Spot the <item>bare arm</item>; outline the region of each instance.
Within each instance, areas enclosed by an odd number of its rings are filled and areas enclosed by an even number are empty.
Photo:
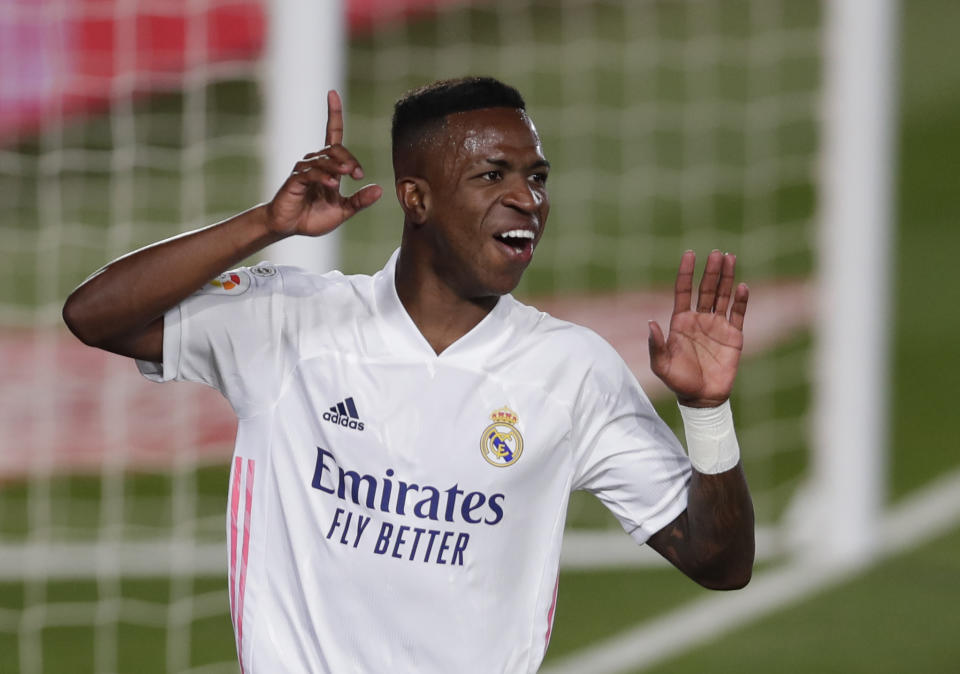
[[[691,578],[702,585],[712,589],[737,589],[746,585],[751,577],[755,551],[753,506],[742,467],[738,464],[734,469],[715,475],[707,475],[694,471],[689,488],[687,509],[672,522],[651,537],[648,542],[651,547]]]
[[[221,223],[157,243],[117,259],[95,273],[70,295],[63,309],[64,320],[73,333],[86,344],[132,357],[155,361],[162,360],[162,317],[164,313],[220,273],[269,244],[284,237],[270,231],[267,223],[266,206],[259,206]]]
[[[223,222],[151,245],[113,261],[92,275],[71,294],[63,309],[64,320],[73,333],[86,344],[131,357],[155,361],[162,360],[163,314],[213,278],[268,245],[294,234],[318,236],[333,230],[358,211],[373,204],[383,193],[379,186],[369,185],[350,196],[340,195],[340,181],[345,174],[360,180],[364,175],[360,164],[341,143],[343,132],[342,104],[335,91],[328,94],[328,116],[325,148],[316,153],[308,154],[299,162],[271,201],[239,214]]]
[[[677,394],[680,404],[689,407],[717,407],[729,398],[738,366],[743,343],[742,329],[749,293],[745,283],[734,288],[735,256],[714,251],[708,258],[700,286],[695,310],[691,310],[691,303],[695,255],[689,251],[682,257],[675,290],[675,302],[669,337],[665,339],[658,323],[650,322],[651,369]],[[742,467],[739,463],[731,469],[717,474],[704,474],[694,470],[689,488],[687,510],[649,539],[650,546],[699,584],[715,589],[735,589],[746,585],[751,576],[755,550],[753,505]]]

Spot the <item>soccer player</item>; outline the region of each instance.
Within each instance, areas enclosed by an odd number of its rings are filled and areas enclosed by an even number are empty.
[[[343,178],[363,179],[361,164],[342,144],[343,120],[340,97],[329,93],[326,147],[305,156],[271,200],[221,223],[149,246],[110,263],[77,288],[64,307],[65,322],[84,343],[134,358],[148,379],[200,381],[221,390],[236,411],[239,423],[228,494],[227,522],[230,604],[241,668],[247,672],[535,672],[549,643],[556,600],[560,548],[569,493],[588,489],[604,502],[638,543],[647,543],[694,580],[711,589],[740,588],[750,579],[754,553],[753,512],[727,402],[738,366],[748,289],[734,283],[735,257],[713,251],[693,298],[694,253],[681,256],[668,336],[652,321],[649,337],[652,370],[678,395],[689,449],[686,454],[614,349],[589,330],[548,316],[510,297],[545,231],[549,211],[547,159],[519,92],[489,77],[436,82],[406,95],[396,104],[393,127],[395,190],[404,214],[401,246],[373,277],[309,273],[268,263],[226,271],[268,244],[293,235],[322,236],[380,199],[382,188],[371,184],[346,197],[340,191]]]

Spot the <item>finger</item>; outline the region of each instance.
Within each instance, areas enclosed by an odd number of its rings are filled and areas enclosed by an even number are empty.
[[[360,162],[348,149],[341,145],[335,145],[324,148],[320,151],[306,155],[300,162],[311,162],[317,160],[334,160],[338,163],[345,165],[346,173],[350,173],[356,168],[360,168]]]
[[[355,179],[362,179],[364,175],[362,167],[359,161],[347,148],[342,145],[334,145],[329,147],[325,148],[325,153],[340,162],[343,174],[348,174]]]
[[[303,184],[321,184],[338,190],[342,174],[349,170],[340,167],[340,163],[330,157],[318,157],[311,160],[298,162],[295,166],[290,178]]]
[[[350,172],[349,169],[342,169],[340,160],[326,155],[318,155],[307,160],[303,160],[294,164],[293,174],[304,174],[312,170],[320,170],[335,176]]]
[[[339,191],[339,177],[320,170],[304,170],[299,172],[294,170],[281,187],[278,193],[288,193],[295,196],[301,197],[308,195],[308,201],[313,199],[317,193],[318,188]]]
[[[749,298],[749,288],[744,282],[737,286],[731,311],[730,320],[731,325],[741,331],[743,330],[745,314]]]
[[[648,339],[648,345],[651,370],[655,373],[662,371],[663,360],[666,354],[666,342],[662,331],[658,323],[651,319],[648,323],[649,332]]]
[[[329,90],[327,98],[328,114],[326,128],[325,145],[329,146],[342,143],[343,135],[343,125],[342,102],[338,92],[334,90]]]
[[[725,317],[727,312],[733,288],[735,275],[736,256],[728,253],[723,256],[721,275],[717,293],[715,312]]]
[[[675,285],[675,297],[673,313],[676,314],[690,310],[691,304],[693,277],[696,256],[693,250],[688,250],[683,253],[677,275]]]
[[[721,251],[714,249],[708,256],[698,290],[697,311],[702,313],[713,311],[723,262],[723,257]]]
[[[340,178],[345,174],[355,178],[361,178],[364,174],[359,164],[346,149],[341,146],[326,149],[330,152],[310,156],[311,158],[297,163],[294,168],[293,175],[307,175],[312,173],[314,179],[318,179],[332,186],[339,185]],[[333,178],[331,182],[317,172],[321,172]]]
[[[370,206],[380,199],[384,190],[378,185],[372,184],[365,186],[346,199],[348,209],[352,215]]]
[[[344,175],[349,175],[355,179],[362,179],[364,176],[364,172],[359,161],[348,149],[341,145],[334,145],[325,148],[318,152],[306,155],[303,161],[310,161],[317,159],[330,158],[336,160],[340,165],[338,173]]]

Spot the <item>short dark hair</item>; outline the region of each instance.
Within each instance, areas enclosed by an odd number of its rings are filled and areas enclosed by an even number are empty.
[[[392,122],[392,147],[395,166],[401,149],[408,149],[425,130],[451,114],[473,110],[497,107],[506,107],[525,110],[525,102],[518,90],[494,78],[485,76],[469,76],[453,79],[441,80],[419,87],[404,94],[395,104]]]

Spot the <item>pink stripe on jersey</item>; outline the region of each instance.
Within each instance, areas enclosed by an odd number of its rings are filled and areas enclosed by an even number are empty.
[[[236,584],[237,541],[238,527],[238,518],[242,464],[242,458],[238,456],[235,461],[230,504],[230,563],[229,584],[231,617],[235,630],[237,625],[235,588]]]
[[[548,647],[552,631],[555,610],[557,602],[559,582],[559,574],[558,574],[555,582],[555,586],[553,594],[553,599],[547,616],[548,624],[545,639],[545,649]]]
[[[247,460],[247,469],[244,512],[244,525],[243,544],[240,571],[238,604],[237,611],[237,638],[241,673],[244,673],[243,658],[243,613],[249,546],[254,480],[254,472],[255,462],[252,458]]]

